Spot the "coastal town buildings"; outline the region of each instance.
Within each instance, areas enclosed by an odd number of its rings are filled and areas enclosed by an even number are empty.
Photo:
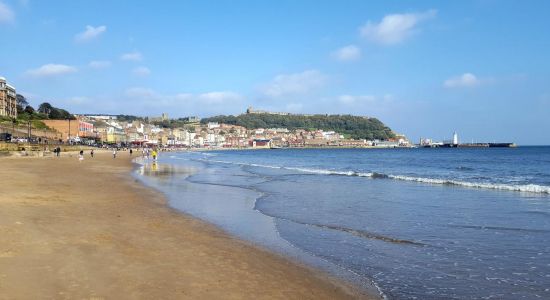
[[[15,87],[9,85],[4,77],[0,77],[0,116],[12,118],[17,118],[17,96]]]
[[[94,125],[81,119],[78,118],[74,120],[43,120],[46,126],[56,130],[61,134],[63,140],[67,140],[77,138],[97,139],[98,135],[96,130],[94,130]]]
[[[408,147],[413,146],[404,135],[396,134],[394,138],[382,140],[352,139],[333,130],[311,129],[267,128],[260,128],[248,129],[242,126],[217,122],[200,123],[198,117],[171,119],[165,114],[158,118],[139,117],[122,115],[102,115],[84,114],[77,115],[75,120],[44,120],[45,125],[59,133],[63,141],[80,142],[91,144],[144,147],[187,148],[208,148],[212,149],[233,148],[292,148],[325,147],[376,148],[385,148]]]

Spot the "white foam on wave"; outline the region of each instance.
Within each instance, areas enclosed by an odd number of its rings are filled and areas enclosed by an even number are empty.
[[[499,190],[545,194],[550,194],[550,186],[545,186],[533,184],[517,185],[490,183],[460,181],[456,180],[442,179],[418,177],[398,175],[386,175],[381,173],[367,172],[345,171],[322,169],[318,169],[298,167],[288,167],[268,165],[248,163],[230,162],[226,161],[203,159],[204,161],[228,164],[276,169],[280,169],[297,171],[307,173],[326,175],[355,176],[359,177],[380,178],[386,178],[398,180],[443,185],[452,185],[475,188]]]
[[[290,170],[294,170],[304,172],[317,174],[328,175],[336,175],[349,176],[368,177],[372,177],[374,173],[364,173],[352,171],[341,171],[322,169],[299,168],[297,167],[284,167],[284,169]]]
[[[510,191],[523,192],[546,194],[550,194],[550,186],[544,186],[533,184],[517,185],[513,185],[492,183],[470,182],[453,180],[443,179],[439,179],[416,177],[396,175],[388,175],[388,178],[399,180],[443,185],[454,185],[475,188],[502,190]]]

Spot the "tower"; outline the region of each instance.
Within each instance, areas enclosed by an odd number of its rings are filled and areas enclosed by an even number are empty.
[[[453,135],[453,139],[452,141],[453,145],[456,145],[454,146],[458,145],[458,136],[456,130]]]

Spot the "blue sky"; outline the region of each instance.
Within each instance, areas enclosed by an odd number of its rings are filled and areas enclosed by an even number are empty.
[[[456,129],[462,141],[514,141],[521,144],[550,144],[550,2],[544,1],[273,1],[77,1],[0,0],[0,73],[35,105],[46,101],[75,113],[100,113],[154,115],[166,112],[173,117],[194,115],[237,114],[252,106],[261,109],[302,113],[345,113],[377,117],[396,131],[405,134],[416,141],[420,137],[449,138]]]

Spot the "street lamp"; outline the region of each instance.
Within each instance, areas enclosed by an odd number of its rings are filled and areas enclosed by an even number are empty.
[[[29,144],[31,140],[31,122],[32,121],[28,120],[28,140]]]
[[[71,130],[70,123],[71,125],[71,120],[69,117],[68,122],[69,122],[68,133],[68,141],[70,144],[70,134]]]

